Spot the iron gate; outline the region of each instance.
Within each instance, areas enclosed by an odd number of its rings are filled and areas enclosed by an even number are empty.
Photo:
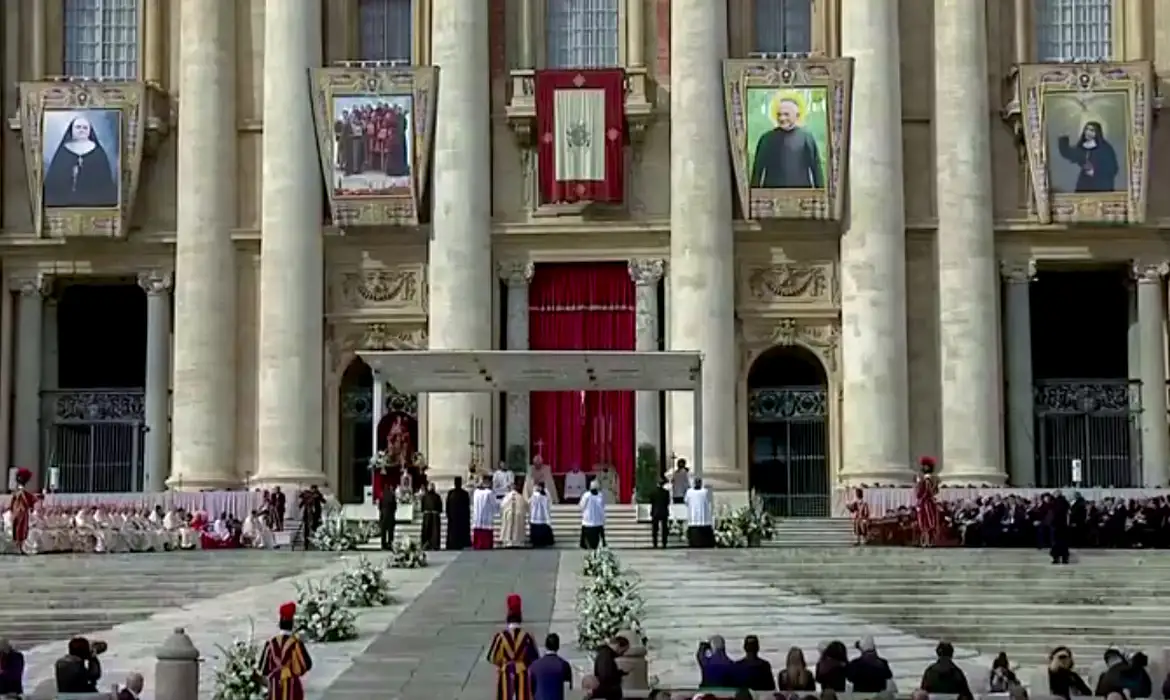
[[[1059,380],[1039,382],[1034,386],[1037,485],[1046,489],[1073,486],[1073,462],[1078,459],[1082,467],[1081,485],[1089,487],[1131,487],[1140,481],[1140,423],[1141,417],[1140,382],[1123,380]]]
[[[750,456],[749,484],[764,501],[766,510],[778,517],[826,517],[830,514],[828,400],[825,387],[754,388],[748,395],[748,433]]]
[[[340,458],[340,498],[344,503],[361,503],[364,499],[364,488],[372,483],[369,467],[369,462],[373,452],[373,389],[369,386],[351,386],[342,390],[340,407],[341,411]],[[418,396],[400,393],[388,383],[385,388],[385,400],[384,415],[404,414],[417,421],[418,411]]]
[[[42,450],[45,468],[57,468],[57,490],[64,493],[105,493],[134,492],[142,490],[144,471],[144,392],[140,390],[96,390],[92,391],[56,391],[43,393],[45,435]]]

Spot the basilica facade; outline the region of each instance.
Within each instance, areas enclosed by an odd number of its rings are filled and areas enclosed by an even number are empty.
[[[364,350],[697,350],[703,354],[702,443],[704,475],[717,489],[762,491],[792,515],[825,513],[829,490],[845,484],[909,484],[921,454],[936,455],[945,482],[987,485],[1166,485],[1170,455],[1166,399],[1167,241],[1167,143],[1157,78],[1170,70],[1170,9],[1122,0],[145,0],[46,0],[4,4],[1,256],[6,287],[0,310],[0,450],[61,491],[196,489],[323,483],[347,500],[361,500],[370,452],[394,430],[446,481],[475,461],[521,468],[537,456],[559,471],[612,463],[628,500],[639,460],[691,456],[694,417],[690,398],[623,392],[513,395],[403,394],[375,379],[357,355]]]

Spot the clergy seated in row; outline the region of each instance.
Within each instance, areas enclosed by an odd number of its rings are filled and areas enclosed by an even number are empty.
[[[159,517],[158,512],[119,504],[105,506],[73,508],[39,504],[30,516],[28,532],[22,547],[24,554],[75,553],[161,552],[179,548],[181,538],[177,529],[168,530],[163,524],[165,517]],[[5,526],[0,533],[0,553],[18,553],[7,513],[4,518]]]
[[[252,511],[244,520],[240,528],[240,544],[245,547],[270,550],[276,548],[275,535],[259,511]]]

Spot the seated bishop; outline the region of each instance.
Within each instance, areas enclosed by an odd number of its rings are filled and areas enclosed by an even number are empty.
[[[539,454],[533,460],[528,477],[525,481],[525,487],[524,491],[526,498],[531,499],[533,493],[537,484],[545,486],[545,492],[552,503],[560,503],[559,491],[556,486],[551,466],[545,463]]]

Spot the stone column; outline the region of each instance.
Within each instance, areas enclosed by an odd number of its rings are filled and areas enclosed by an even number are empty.
[[[986,0],[940,0],[934,10],[935,74],[935,150],[938,208],[937,260],[938,264],[942,434],[941,478],[956,483],[1002,484],[1006,477],[1001,462],[1003,426],[999,383],[1001,350],[998,341],[998,275],[994,235],[991,179],[990,108],[987,89],[971,90],[972,85],[984,86],[988,73]]]
[[[460,0],[432,0],[432,61],[440,70],[436,120],[433,145],[432,230],[429,252],[429,348],[436,350],[486,350],[492,347],[492,291],[494,283],[491,238],[491,122],[483,117],[490,112],[488,29],[489,3]],[[491,395],[482,394],[428,394],[428,423],[431,475],[441,485],[465,473],[471,456],[469,426],[472,416],[491,425]],[[490,446],[485,446],[485,455],[494,453]]]
[[[177,82],[185,107],[177,128],[177,225],[174,289],[173,407],[170,470],[167,486],[180,490],[231,488],[241,484],[236,468],[236,400],[237,374],[236,327],[237,289],[235,248],[230,236],[236,224],[237,179],[235,21],[232,6],[213,0],[185,0],[174,5],[183,29]],[[264,75],[279,69],[271,55]]]
[[[659,336],[659,322],[660,316],[658,286],[665,272],[665,262],[660,259],[637,259],[629,261],[629,272],[636,289],[636,351],[641,352],[656,352],[660,351]],[[656,391],[639,391],[636,395],[636,432],[635,449],[647,444],[653,446],[662,462],[660,393]]]
[[[517,67],[523,70],[530,70],[536,67],[534,46],[537,29],[534,25],[534,4],[540,0],[519,0],[518,7],[519,18],[518,19],[517,38],[519,58]]]
[[[263,485],[285,484],[294,487],[325,483],[323,455],[324,291],[323,208],[320,166],[313,148],[288,148],[290,133],[308,139],[316,132],[311,112],[309,69],[321,66],[322,23],[320,3],[266,0],[264,30],[264,88],[262,154],[262,252],[260,264],[260,305],[257,464],[256,481]]]
[[[42,275],[15,280],[18,297],[15,364],[15,390],[13,418],[13,466],[27,468],[37,474],[39,483],[44,484],[40,461],[42,405],[41,400],[43,313],[45,298],[51,289],[50,280]]]
[[[909,441],[905,220],[904,213],[900,52],[898,4],[883,0],[848,0],[841,7],[842,55],[856,59],[852,103],[865,110],[865,119],[853,120],[846,209],[849,213],[841,242],[842,370],[842,474],[849,481],[907,482],[913,478]]]
[[[704,359],[702,397],[702,471],[705,480],[717,490],[740,490],[747,481],[736,460],[736,403],[735,399],[737,355],[735,327],[734,240],[732,233],[731,180],[725,142],[714,135],[725,133],[722,62],[727,56],[727,3],[708,0],[673,0],[670,5],[672,73],[677,76],[671,91],[670,188],[671,335],[668,346],[673,350],[702,352]],[[694,412],[692,395],[678,392],[671,397],[670,444],[664,447],[694,463]]]
[[[645,40],[644,28],[645,24],[645,0],[632,0],[625,5],[626,32],[627,40],[626,65],[630,68],[644,68],[645,64],[644,52]]]
[[[145,428],[144,460],[145,466],[142,491],[150,493],[165,491],[170,469],[170,411],[171,293],[173,278],[170,273],[149,272],[139,274],[138,282],[147,294],[147,337],[144,408]]]
[[[507,300],[506,337],[508,350],[529,350],[529,302],[528,287],[534,272],[534,263],[526,261],[510,261],[499,264],[499,273],[507,287]],[[507,392],[505,424],[506,443],[500,451],[500,459],[506,461],[513,445],[523,446],[527,460],[530,460],[530,395],[526,392]]]
[[[1137,284],[1137,301],[1140,330],[1139,362],[1140,366],[1142,418],[1141,422],[1142,486],[1149,488],[1165,487],[1170,476],[1170,432],[1167,425],[1167,408],[1164,325],[1166,313],[1161,281],[1170,269],[1166,262],[1152,263],[1136,262],[1134,266],[1134,274]]]
[[[1006,451],[1009,465],[1010,483],[1012,487],[1028,487],[1036,483],[1034,432],[1035,428],[1030,306],[1030,286],[1035,274],[1034,261],[1003,261],[1001,268],[1005,284],[1004,320],[1005,370],[1007,388],[1006,427],[1008,442]]]

